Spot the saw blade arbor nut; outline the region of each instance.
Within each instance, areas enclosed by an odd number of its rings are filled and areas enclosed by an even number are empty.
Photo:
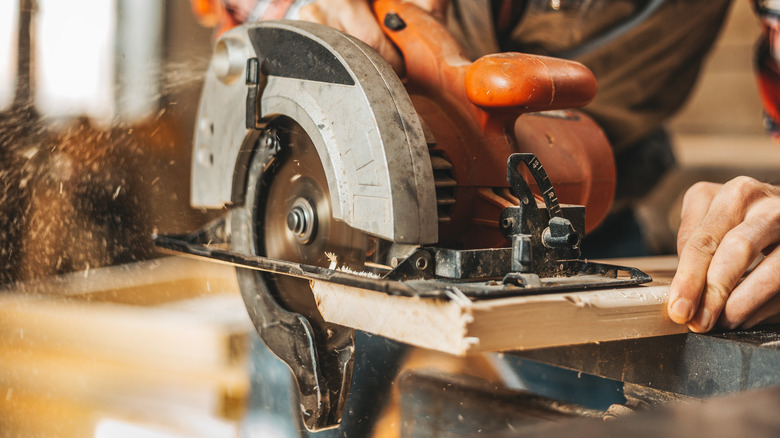
[[[287,225],[289,230],[294,234],[297,241],[303,244],[307,244],[312,241],[316,233],[317,216],[313,206],[306,198],[297,198],[287,216]]]

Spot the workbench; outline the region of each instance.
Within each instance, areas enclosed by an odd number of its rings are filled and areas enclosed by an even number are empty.
[[[547,383],[555,381],[551,389],[536,381],[531,391],[515,386],[511,388],[483,380],[427,370],[413,370],[403,373],[398,385],[401,393],[400,412],[402,437],[438,436],[443,437],[476,436],[482,435],[503,437],[588,436],[743,436],[750,431],[750,436],[776,436],[780,431],[780,419],[776,414],[780,399],[780,325],[768,325],[753,329],[725,333],[697,334],[693,333],[514,352],[493,357],[502,363],[504,383],[517,382],[515,373],[541,363],[575,371],[564,385],[581,383],[592,396],[601,388],[622,387],[626,401],[603,412],[597,412],[572,402],[579,395],[554,387],[562,383],[552,367],[538,374]],[[617,411],[620,423],[603,423],[602,417],[612,417],[612,411]],[[598,377],[609,379],[598,383]]]
[[[363,313],[357,312],[363,296],[354,290],[345,294],[352,300],[347,309],[335,307],[331,290],[318,297],[324,315],[358,315],[351,322],[371,321],[366,327],[354,326],[374,333],[463,356],[463,361],[473,361],[475,355],[484,358],[498,371],[499,376],[464,376],[463,372],[473,374],[466,365],[456,372],[436,371],[436,367],[402,367],[396,380],[400,393],[400,436],[470,436],[477,433],[502,432],[514,437],[511,432],[576,418],[600,418],[609,406],[583,407],[580,389],[591,392],[591,388],[619,388],[625,397],[621,403],[628,411],[666,409],[681,403],[681,409],[696,409],[697,401],[765,388],[780,393],[780,325],[769,324],[748,330],[696,334],[668,321],[665,312],[665,296],[676,266],[676,257],[653,258],[612,260],[608,262],[642,268],[655,277],[651,286],[640,286],[633,292],[617,290],[582,293],[585,297],[521,297],[497,299],[493,307],[500,309],[506,302],[516,313],[524,299],[532,307],[541,299],[555,307],[538,307],[529,316],[535,323],[557,317],[556,321],[536,328],[558,330],[560,337],[536,335],[510,337],[500,333],[480,332],[485,338],[471,339],[471,348],[459,350],[450,347],[455,344],[436,340],[436,330],[448,336],[462,328],[453,326],[448,333],[446,323],[459,318],[441,319],[439,309],[432,311],[434,324],[421,336],[420,325],[412,329],[400,327],[410,321],[425,321],[424,306],[407,308],[399,324],[393,322],[394,303],[378,314],[373,311],[382,308],[381,298],[369,294]],[[562,384],[549,374],[558,374],[555,369],[570,370],[575,377],[563,385],[576,385],[580,378],[583,388],[555,389]],[[489,338],[495,335],[515,343],[519,348],[499,348],[505,352],[485,352],[485,345],[498,345]],[[499,317],[492,320],[504,325],[501,329],[534,329],[524,325],[527,321]],[[561,339],[580,336],[589,331],[595,337],[589,342],[568,345],[558,344]],[[540,348],[528,347],[528,339],[545,339],[553,345]],[[528,382],[523,374],[532,367],[544,383]],[[780,432],[780,420],[764,418],[765,424]],[[595,331],[584,325],[589,318],[606,329]],[[622,299],[639,305],[640,309],[619,308]],[[602,305],[611,293],[618,298],[608,306]],[[490,313],[476,316],[490,322]],[[461,308],[467,309],[470,304],[460,303]],[[575,315],[571,309],[588,316]]]

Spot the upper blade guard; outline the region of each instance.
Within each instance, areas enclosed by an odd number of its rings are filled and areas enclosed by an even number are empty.
[[[403,85],[387,63],[374,51],[358,40],[328,27],[311,23],[286,21],[271,21],[240,26],[224,34],[217,44],[204,86],[197,119],[192,164],[191,202],[194,207],[218,208],[244,202],[247,164],[252,153],[267,153],[261,148],[256,151],[256,133],[264,124],[278,116],[290,117],[302,126],[313,142],[326,172],[334,217],[361,231],[398,243],[421,244],[434,243],[439,239],[432,168],[421,124]],[[258,67],[257,75],[247,65]]]

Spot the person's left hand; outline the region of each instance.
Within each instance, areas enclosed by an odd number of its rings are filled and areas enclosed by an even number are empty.
[[[671,319],[679,324],[687,324],[690,330],[696,332],[708,332],[719,320],[721,326],[728,329],[752,326],[780,310],[780,249],[776,248],[780,240],[780,187],[760,182],[748,177],[738,177],[723,185],[711,183],[698,183],[689,189],[683,200],[682,219],[677,242],[679,258],[678,270],[671,284],[667,311]],[[740,282],[747,269],[762,252],[767,256]]]

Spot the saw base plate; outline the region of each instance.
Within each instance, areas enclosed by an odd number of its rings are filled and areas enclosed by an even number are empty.
[[[485,278],[447,278],[436,275],[437,258],[441,261],[440,253],[457,254],[457,250],[443,250],[436,248],[421,248],[416,250],[393,270],[383,276],[370,273],[363,275],[359,273],[240,253],[225,249],[219,236],[226,236],[223,219],[195,233],[183,235],[158,235],[154,237],[155,246],[178,253],[202,257],[243,268],[267,272],[314,281],[323,281],[393,295],[426,298],[449,299],[455,296],[464,296],[470,299],[483,299],[573,291],[623,287],[650,282],[653,278],[636,268],[626,267],[580,260],[566,260],[557,262],[559,275],[544,278],[533,274],[509,272]],[[511,248],[483,250],[493,254],[497,251],[511,251]]]

